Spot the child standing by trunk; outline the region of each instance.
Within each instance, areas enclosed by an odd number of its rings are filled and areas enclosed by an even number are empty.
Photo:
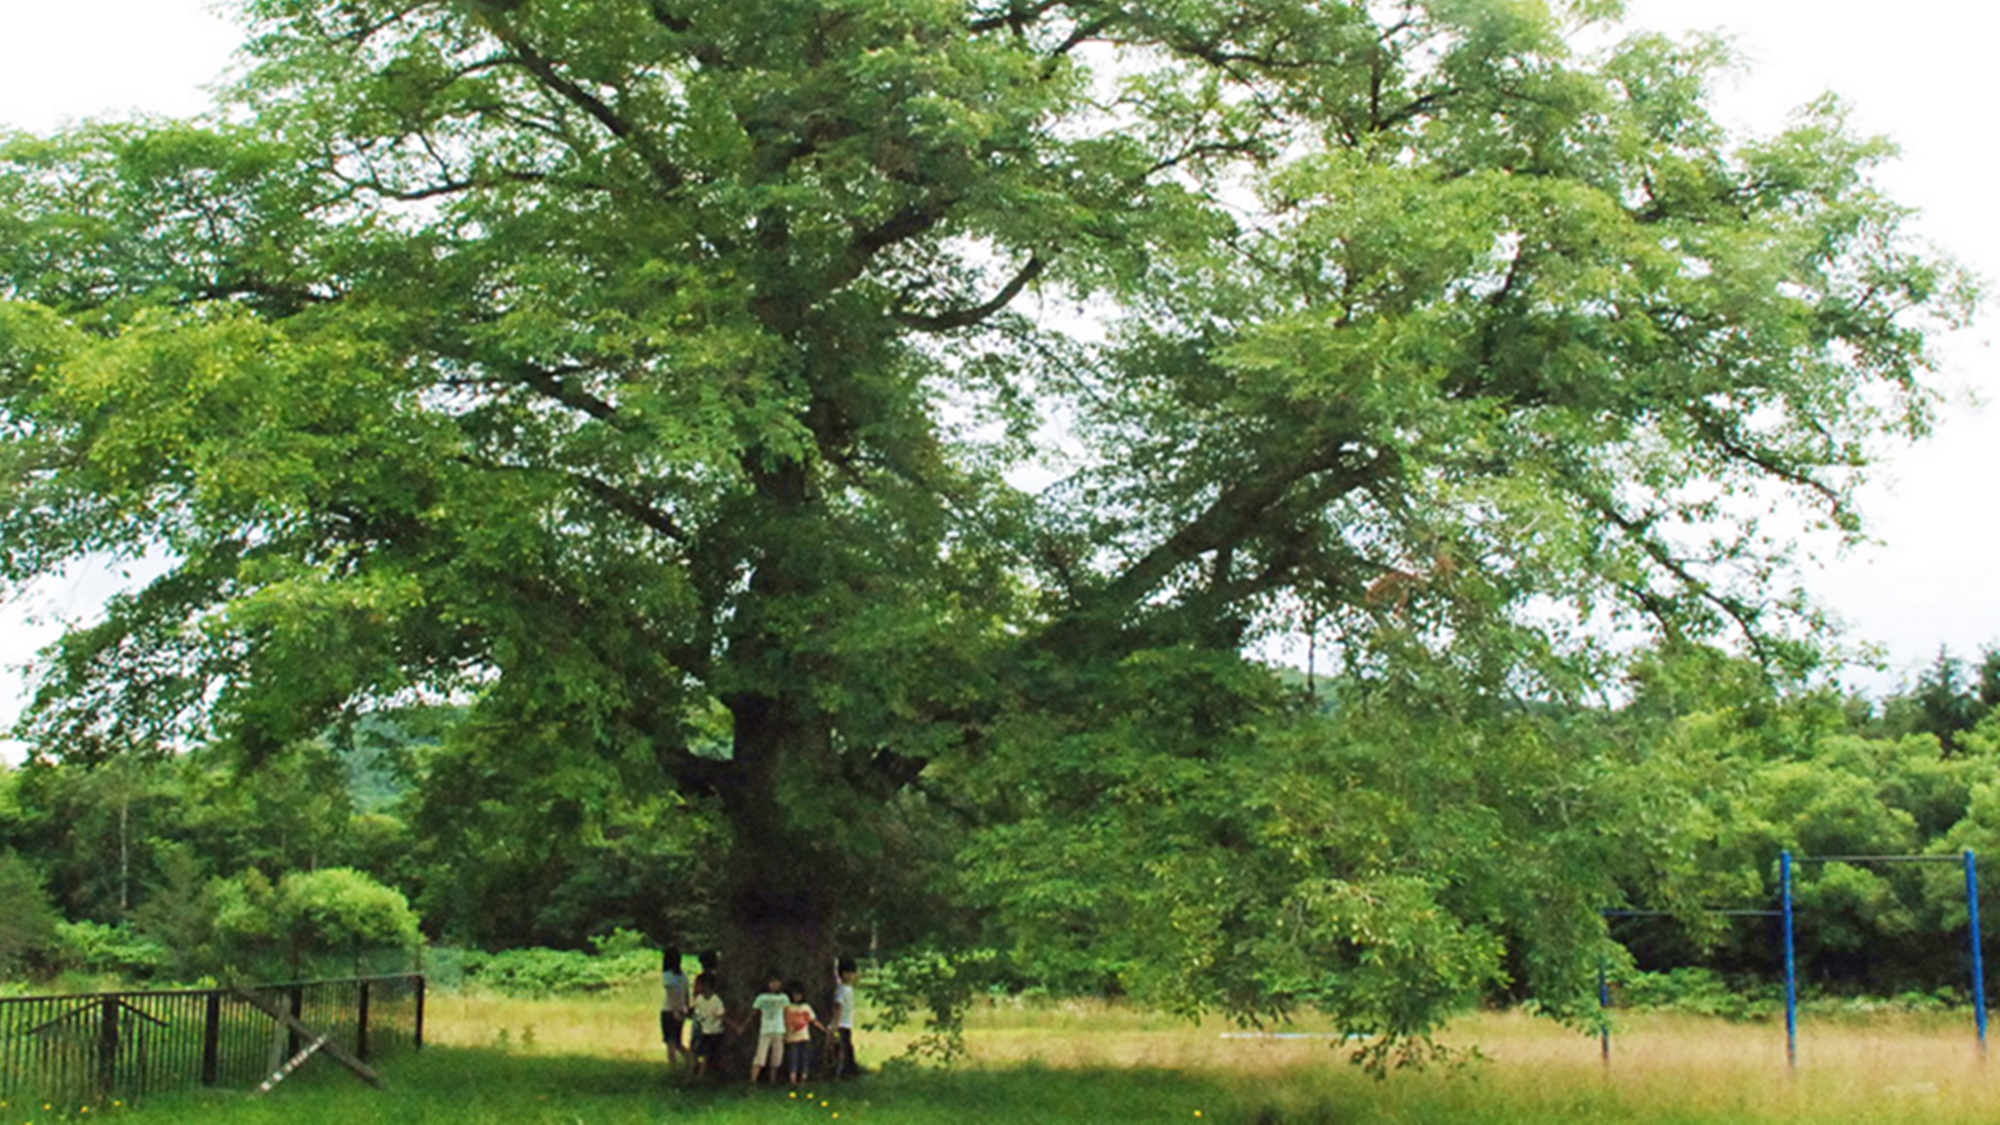
[[[812,1068],[813,1054],[812,1029],[826,1030],[805,998],[805,987],[795,979],[786,986],[790,1002],[784,1009],[785,1049],[787,1065],[791,1083],[796,1086],[805,1082]]]
[[[726,1006],[716,989],[712,973],[702,973],[694,980],[694,997],[690,1011],[693,1027],[694,1074],[698,1077],[719,1072],[722,1046],[728,1029]]]
[[[678,948],[668,948],[663,952],[662,963],[663,1004],[660,1017],[661,1031],[670,1064],[693,1057],[683,1045],[683,1029],[690,1007],[689,981],[682,971],[682,954]]]
[[[760,1018],[760,1033],[749,1074],[749,1082],[754,1085],[767,1067],[775,1081],[783,1068],[785,1047],[785,1010],[791,1000],[783,990],[782,979],[776,973],[767,974],[765,990],[754,998],[751,1005]]]
[[[830,1023],[829,1048],[831,1055],[829,1067],[833,1077],[845,1079],[856,1076],[859,1072],[853,1044],[853,1035],[855,1012],[855,995],[854,984],[858,974],[856,962],[850,957],[841,957],[837,963],[837,980]]]

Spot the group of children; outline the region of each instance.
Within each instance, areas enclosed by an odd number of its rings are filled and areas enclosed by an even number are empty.
[[[855,962],[845,956],[837,962],[831,1014],[824,1023],[807,999],[805,986],[797,980],[787,982],[775,973],[766,974],[765,989],[750,1002],[760,1029],[749,1072],[749,1083],[756,1084],[767,1071],[774,1083],[784,1073],[794,1085],[802,1084],[814,1072],[815,1056],[814,1029],[826,1036],[831,1051],[823,1076],[845,1078],[858,1074],[853,1047]],[[728,1036],[746,1031],[750,1020],[731,1021],[712,964],[704,957],[704,970],[690,984],[682,969],[682,958],[678,949],[667,949],[663,956],[664,1000],[660,1023],[670,1062],[690,1059],[695,1076],[719,1075],[723,1068],[721,1048]],[[692,1044],[683,1046],[682,1029],[692,1024]]]

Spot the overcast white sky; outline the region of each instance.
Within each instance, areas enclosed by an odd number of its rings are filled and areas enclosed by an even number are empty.
[[[1992,46],[2000,37],[2000,5],[1961,0],[1908,0],[1889,6],[1873,0],[1628,0],[1630,24],[1666,31],[1721,30],[1734,35],[1749,69],[1719,92],[1725,120],[1763,133],[1778,127],[1791,109],[1830,89],[1849,100],[1861,128],[1890,135],[1902,145],[1904,157],[1881,177],[1893,196],[1922,210],[1922,232],[1985,278],[2000,279],[2000,216],[1991,202],[2000,162],[1992,153]],[[1933,440],[1889,456],[1866,493],[1866,511],[1879,544],[1809,563],[1806,582],[1849,623],[1854,638],[1882,645],[1888,670],[1848,677],[1874,689],[1891,688],[1929,660],[1942,643],[1965,657],[2000,639],[2000,581],[1991,559],[2000,543],[2000,515],[1988,498],[2000,476],[2000,407],[1977,409],[1972,395],[2000,399],[1990,324],[1982,323],[1946,343],[1946,386],[1952,396]],[[225,70],[239,34],[203,0],[0,0],[0,126],[45,131],[82,117],[195,113],[208,103],[203,88]],[[88,612],[112,582],[108,575],[89,569],[0,607],[0,729],[18,707],[19,666],[52,637],[52,629],[31,619]]]

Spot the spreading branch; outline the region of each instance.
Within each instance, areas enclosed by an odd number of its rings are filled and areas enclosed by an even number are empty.
[[[486,26],[511,52],[513,60],[532,75],[547,89],[588,115],[614,136],[631,146],[666,191],[674,192],[686,185],[686,175],[651,140],[643,130],[613,107],[565,75],[530,43],[490,4],[481,8]]]
[[[1273,511],[1281,507],[1300,483],[1320,474],[1335,474],[1313,490],[1316,503],[1323,504],[1355,488],[1384,471],[1380,456],[1362,457],[1347,443],[1331,442],[1315,455],[1294,462],[1278,459],[1260,473],[1223,489],[1203,511],[1123,570],[1091,599],[1100,609],[1119,614],[1140,603],[1176,570],[1206,554],[1235,544],[1268,521]]]
[[[580,387],[562,376],[582,370],[577,368],[567,372],[542,368],[524,363],[508,365],[505,372],[514,382],[531,389],[544,396],[602,421],[618,424],[623,424],[623,417],[615,404]]]
[[[932,314],[919,314],[900,310],[894,315],[900,324],[923,331],[942,332],[974,326],[1001,311],[1044,271],[1045,263],[1039,255],[1031,255],[1029,260],[1000,290],[993,298],[977,306]]]

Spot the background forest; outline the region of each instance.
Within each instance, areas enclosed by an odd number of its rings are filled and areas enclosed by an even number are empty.
[[[888,809],[898,852],[936,862],[879,868],[843,946],[867,950],[907,983],[1128,996],[1197,1012],[1218,1002],[1204,990],[1238,988],[1250,1007],[1314,973],[1280,942],[1247,959],[1257,979],[1211,978],[1213,944],[1250,945],[1292,923],[1269,904],[1298,903],[1321,878],[1320,923],[1368,925],[1371,912],[1396,913],[1397,938],[1370,970],[1345,973],[1346,1007],[1395,1006],[1412,989],[1456,990],[1473,964],[1481,1000],[1507,1002],[1538,978],[1537,1003],[1556,1008],[1593,988],[1592,952],[1618,959],[1632,999],[1753,1013],[1775,978],[1775,941],[1766,921],[1701,914],[1773,903],[1777,854],[1944,853],[2000,847],[2000,648],[1971,664],[1944,652],[1910,687],[1879,702],[1825,688],[1780,688],[1753,664],[1702,647],[1655,651],[1633,662],[1619,702],[1600,705],[1474,704],[1445,679],[1304,678],[1296,670],[1141,661],[1105,691],[1106,713],[1088,734],[1045,730],[1037,784],[1001,786],[968,770]],[[516,992],[598,985],[651,970],[647,945],[714,941],[714,813],[626,763],[578,755],[559,770],[509,774],[452,707],[369,715],[246,770],[223,749],[67,763],[43,756],[0,772],[0,963],[10,988],[399,968],[416,956]],[[1802,975],[1822,994],[1944,1002],[1960,994],[1967,915],[1957,866],[1803,866],[1798,887]],[[1576,912],[1577,898],[1673,916],[1611,920],[1608,947],[1577,940],[1571,964],[1537,965],[1507,920]],[[1136,748],[1174,700],[1232,698],[1235,714],[1189,716],[1174,754]],[[1375,896],[1338,898],[1332,876],[1373,871]],[[1237,775],[1229,787],[1193,783],[1210,767]],[[1177,778],[1174,761],[1206,765]]]

